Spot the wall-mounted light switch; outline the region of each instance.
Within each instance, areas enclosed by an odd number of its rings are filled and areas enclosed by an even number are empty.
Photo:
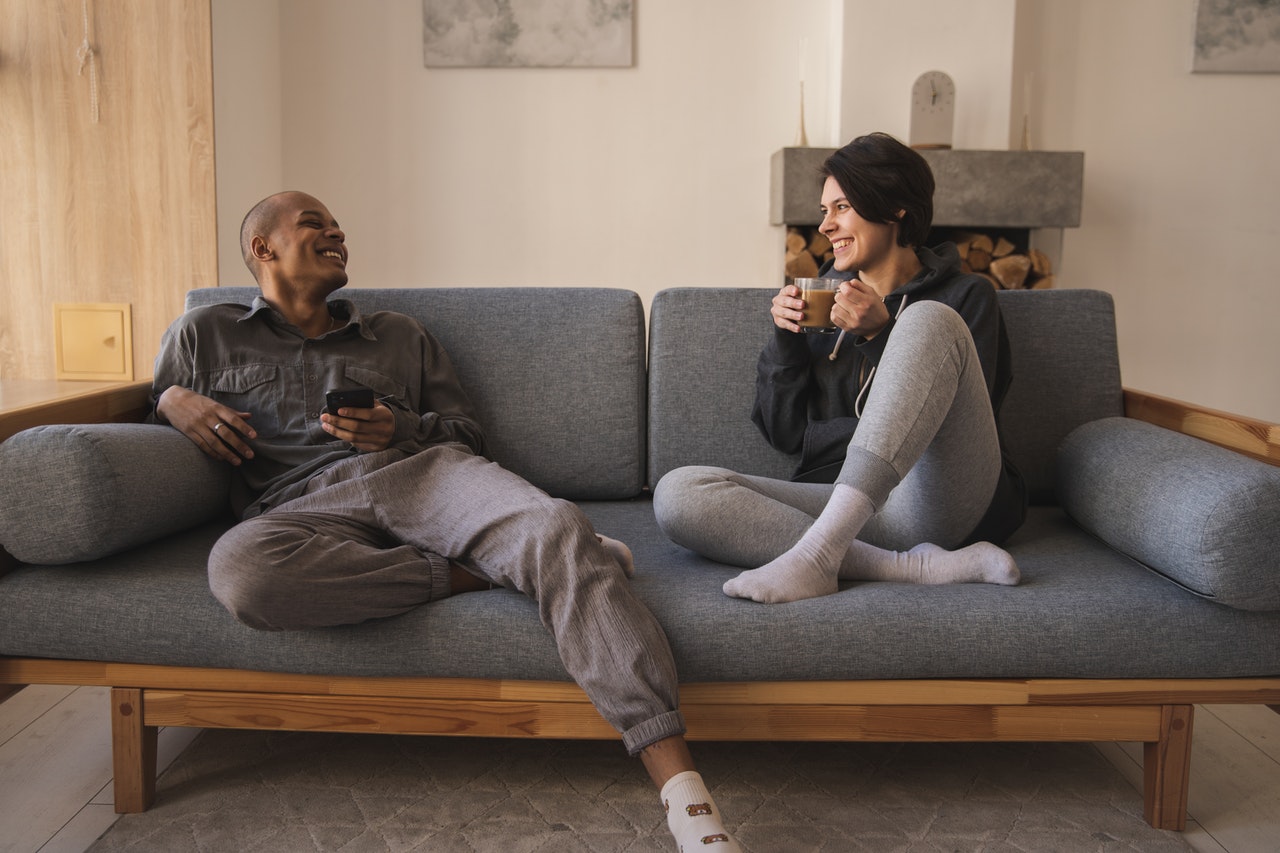
[[[126,303],[92,303],[88,304],[54,303],[54,317],[57,379],[109,380],[129,381],[134,378],[131,327],[131,305]]]

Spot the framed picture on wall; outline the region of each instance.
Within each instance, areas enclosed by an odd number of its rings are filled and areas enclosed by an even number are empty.
[[[1280,4],[1274,0],[1197,0],[1192,72],[1280,72]]]
[[[424,63],[426,67],[628,67],[632,65],[632,25],[634,0],[517,0],[423,0]]]

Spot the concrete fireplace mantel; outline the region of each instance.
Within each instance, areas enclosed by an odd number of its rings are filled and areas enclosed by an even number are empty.
[[[958,150],[920,150],[935,175],[934,225],[944,227],[1054,228],[1079,227],[1081,215],[1084,153],[1078,152]],[[812,226],[821,222],[819,207],[823,178],[819,171],[823,162],[835,149],[791,147],[774,152],[771,162],[770,222],[777,225]]]

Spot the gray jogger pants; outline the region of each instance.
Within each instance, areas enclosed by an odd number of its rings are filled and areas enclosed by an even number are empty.
[[[596,538],[588,520],[573,503],[555,499],[500,466],[459,447],[443,445],[409,456],[394,450],[352,457],[315,477],[306,494],[232,528],[215,545],[209,560],[210,586],[216,597],[245,624],[268,630],[300,629],[353,623],[397,614],[449,594],[449,559],[492,582],[518,590],[537,602],[542,622],[553,635],[566,670],[586,692],[603,717],[622,733],[625,745],[632,754],[656,741],[685,731],[677,703],[677,675],[669,644],[658,622],[633,593],[622,569]]]

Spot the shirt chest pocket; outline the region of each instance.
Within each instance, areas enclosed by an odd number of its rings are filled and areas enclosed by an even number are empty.
[[[250,413],[249,422],[256,432],[259,439],[271,438],[281,435],[283,422],[284,388],[280,378],[280,367],[273,365],[243,365],[215,371],[209,375],[210,396],[237,411]]]
[[[348,364],[344,366],[343,372],[347,385],[367,387],[374,391],[377,398],[392,397],[407,403],[407,388],[404,383],[379,371],[355,365]]]

